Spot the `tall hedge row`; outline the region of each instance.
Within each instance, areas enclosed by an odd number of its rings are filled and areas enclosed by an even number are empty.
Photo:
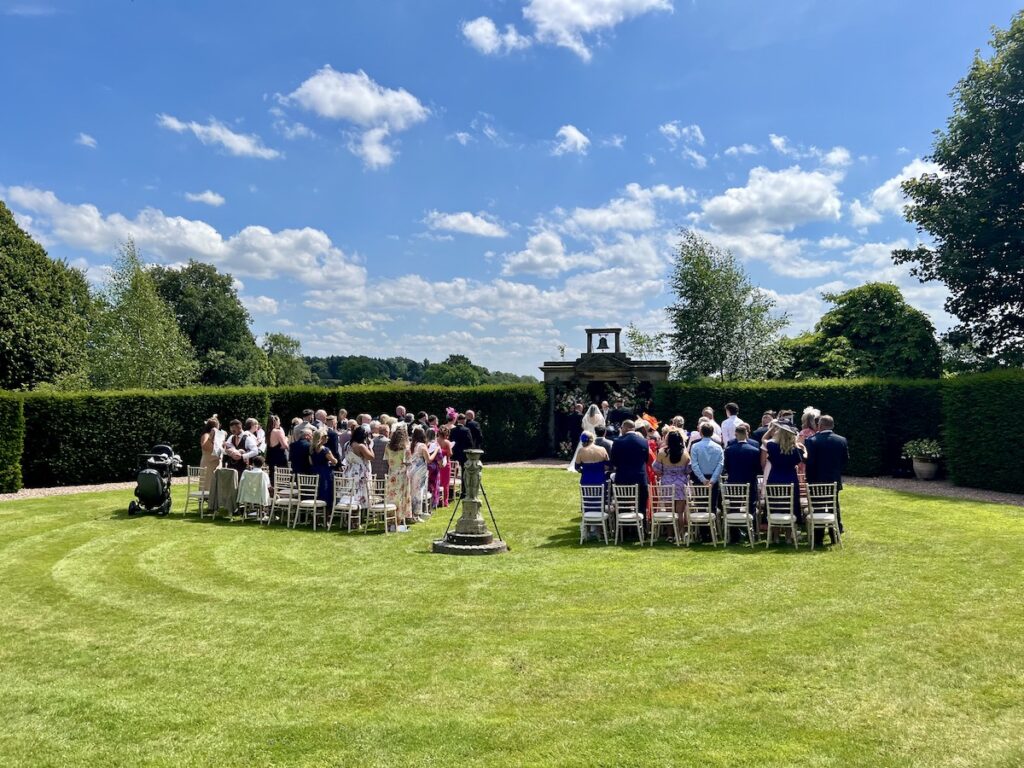
[[[269,413],[278,413],[286,423],[307,408],[348,409],[349,413],[393,413],[396,405],[441,414],[446,406],[476,409],[484,432],[487,461],[533,458],[541,452],[545,393],[539,384],[467,388],[413,387],[372,387],[249,389],[209,388],[152,392],[32,393],[0,399],[0,486],[16,490],[22,477],[26,487],[84,484],[131,479],[138,468],[138,455],[158,443],[170,443],[190,465],[199,463],[199,430],[205,419],[216,412],[224,426],[233,418],[257,417],[265,424]],[[19,421],[23,404],[24,422]]]
[[[17,491],[22,486],[21,460],[25,428],[23,404],[19,396],[0,394],[0,493],[9,493]]]
[[[945,431],[943,444],[947,455],[946,465],[950,477],[956,484],[993,490],[1024,493],[1024,449],[1017,433],[1021,407],[1024,403],[1024,371],[1005,371],[947,380],[944,387],[943,416]]]
[[[790,409],[795,411],[797,421],[804,407],[812,405],[832,415],[836,421],[836,431],[848,438],[851,453],[850,474],[859,475],[884,474],[893,467],[888,462],[896,437],[890,429],[892,384],[883,380],[864,379],[844,381],[769,382],[731,383],[726,382],[666,383],[656,388],[655,400],[659,417],[666,419],[677,414],[684,415],[692,429],[703,407],[711,404],[718,418],[724,418],[724,404],[733,401],[740,405],[742,417],[754,426],[759,425],[761,414],[766,410]],[[939,381],[920,385],[932,399],[939,400]]]

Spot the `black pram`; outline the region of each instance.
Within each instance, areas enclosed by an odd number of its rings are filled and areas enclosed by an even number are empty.
[[[171,508],[171,495],[170,491],[173,474],[181,468],[182,463],[180,458],[169,445],[157,444],[146,454],[139,454],[140,465],[135,492],[137,500],[133,500],[128,506],[128,515],[135,515],[141,512],[154,512],[159,516],[166,516]]]

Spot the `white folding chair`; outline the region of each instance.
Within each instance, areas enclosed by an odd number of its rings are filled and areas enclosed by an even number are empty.
[[[461,496],[461,487],[462,483],[461,478],[462,471],[460,462],[452,461],[452,467],[450,475],[450,503],[454,504],[455,500]]]
[[[756,539],[755,522],[750,510],[750,487],[748,483],[741,484],[737,483],[731,484],[726,483],[721,486],[723,509],[723,544],[727,545],[729,541],[729,533],[731,528],[738,528],[746,530],[749,545],[752,546]]]
[[[769,484],[765,483],[765,493],[767,525],[766,548],[770,545],[773,529],[789,530],[792,536],[794,547],[798,549],[797,517],[793,509],[794,491],[792,484]]]
[[[318,475],[312,474],[297,474],[296,479],[298,494],[296,507],[291,527],[296,527],[300,521],[304,522],[307,517],[311,519],[314,532],[316,529],[318,517],[322,522],[323,526],[326,527],[327,521],[327,505],[325,501],[317,498],[319,479]]]
[[[812,551],[815,539],[814,534],[816,530],[830,531],[835,540],[843,547],[838,524],[838,496],[837,483],[811,483],[807,485],[807,497],[808,505],[806,515],[806,525]]]
[[[615,543],[619,544],[623,526],[635,526],[641,547],[644,543],[644,515],[639,509],[639,486],[635,484],[627,485],[613,484],[613,492],[615,519]]]
[[[659,483],[650,487],[652,516],[651,525],[650,543],[652,547],[659,536],[660,528],[671,525],[676,546],[680,546],[682,542],[678,522],[678,518],[675,512],[675,487],[671,485],[663,485]]]
[[[288,467],[274,467],[273,474],[273,492],[269,512],[262,522],[269,526],[272,522],[276,513],[280,511],[280,519],[287,525],[291,525],[291,518],[298,500],[294,477]]]
[[[608,530],[609,516],[604,507],[604,485],[580,485],[580,507],[581,511],[580,532],[580,544],[584,543],[587,526],[600,526],[602,531],[605,544],[609,544]]]
[[[687,487],[686,536],[686,545],[689,546],[694,539],[694,530],[705,526],[710,529],[713,547],[718,545],[718,515],[712,508],[712,487],[707,485],[690,483]]]
[[[185,499],[185,504],[182,513],[183,517],[187,515],[190,503],[193,499],[196,501],[199,514],[202,519],[203,515],[203,510],[208,498],[208,491],[202,489],[202,480],[204,472],[202,467],[194,466],[187,466],[187,493]]]
[[[334,506],[327,524],[328,530],[332,528],[335,513],[344,514],[347,520],[347,531],[352,532],[354,520],[356,530],[361,525],[361,512],[357,497],[357,480],[353,478],[346,478],[340,473],[334,473],[335,499]]]
[[[397,505],[386,500],[387,477],[371,476],[369,482],[369,503],[367,519],[364,533],[369,531],[370,526],[377,522],[381,522],[385,534],[389,532],[389,525],[394,525],[396,531],[398,526],[397,511]]]

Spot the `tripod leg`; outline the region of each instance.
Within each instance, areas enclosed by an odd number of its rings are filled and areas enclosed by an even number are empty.
[[[499,541],[503,541],[498,528],[495,517],[485,490],[481,478],[480,489],[487,507],[495,529],[495,533]]]
[[[457,513],[462,500],[461,495],[454,506],[453,511],[448,524],[445,531],[444,536],[446,536],[450,529],[455,516]]]

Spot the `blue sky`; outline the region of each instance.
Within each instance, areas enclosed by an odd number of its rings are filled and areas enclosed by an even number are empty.
[[[740,256],[753,278],[791,314],[791,332],[812,326],[825,308],[818,294],[875,279],[894,280],[941,328],[948,326],[942,286],[919,284],[887,258],[894,245],[914,243],[918,235],[900,216],[899,179],[924,171],[933,133],[951,113],[949,93],[995,25],[1006,27],[1019,3],[999,1],[629,0],[381,0],[337,3],[59,2],[0,0],[0,62],[4,119],[0,121],[0,196],[51,253],[86,269],[100,282],[119,242],[132,235],[147,261],[174,264],[196,257],[235,275],[258,332],[283,331],[299,337],[307,354],[403,355],[434,360],[462,351],[488,367],[530,374],[564,342],[574,354],[588,325],[664,328],[665,280],[679,227],[694,227]]]

